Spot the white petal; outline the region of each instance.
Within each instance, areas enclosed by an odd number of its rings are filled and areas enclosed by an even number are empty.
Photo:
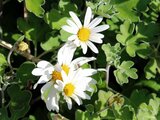
[[[100,16],[98,17],[97,17],[91,21],[91,23],[87,26],[91,29],[98,25],[103,19],[104,18]]]
[[[46,103],[47,108],[49,111],[54,110],[52,111],[56,110],[58,113],[59,109],[58,103],[59,99],[59,96],[56,89],[55,90],[52,83],[51,86],[47,86],[47,85],[45,86],[49,88],[43,88],[42,86],[43,90],[41,88],[42,98]],[[42,96],[45,95],[48,94],[48,96]],[[48,98],[43,98],[46,97]]]
[[[37,63],[37,67],[42,68],[44,68],[54,66],[52,64],[47,61],[41,60],[43,61],[41,61]]]
[[[67,74],[62,70],[61,72],[62,78],[64,83],[68,83],[69,81]]]
[[[77,32],[77,30],[75,28],[65,25],[61,27],[63,28],[62,29],[69,33],[74,34],[78,33]]]
[[[33,86],[33,89],[36,89],[37,85],[40,84],[48,82],[52,77],[51,75],[44,75],[42,76],[41,76],[37,83]]]
[[[89,40],[93,42],[101,44],[102,43],[103,43],[102,39],[93,37],[89,37],[91,38]]]
[[[91,61],[96,60],[96,58],[94,57],[80,57],[78,58],[77,58],[71,62],[71,65],[74,66],[79,65],[77,66],[82,66],[82,65]]]
[[[47,68],[43,71],[45,75],[48,75],[52,74],[52,73],[54,70],[55,69],[54,66],[52,66]]]
[[[72,107],[72,103],[71,98],[67,97],[65,97],[65,99],[67,103],[68,108],[70,111]]]
[[[59,91],[63,91],[64,84],[63,83],[61,80],[56,80],[56,83],[58,84],[54,84],[54,87]]]
[[[88,7],[85,15],[84,23],[84,27],[88,26],[89,22],[90,23],[92,15],[92,12],[90,7]]]
[[[74,43],[78,48],[80,46],[80,42],[78,38],[76,39],[75,39]]]
[[[69,41],[73,41],[73,40],[77,39],[77,35],[72,35],[69,37],[68,38]]]
[[[95,33],[104,31],[105,30],[109,28],[109,25],[101,25],[96,27],[92,29],[91,28],[91,32]]]
[[[56,71],[61,72],[62,69],[61,69],[61,65],[62,65],[63,61],[62,61],[62,63],[60,63],[60,61],[59,60],[57,64],[55,64],[55,66],[54,66]],[[61,65],[60,65],[61,64]]]
[[[82,69],[79,74],[80,74],[85,77],[90,76],[91,76],[97,73],[97,70],[88,68],[89,69]]]
[[[49,89],[50,91],[51,86],[53,86],[53,82],[48,82],[41,88],[41,92],[42,96],[41,96],[44,101],[46,99],[45,96],[43,96],[46,91],[47,93]]]
[[[104,35],[100,33],[94,33],[89,36],[91,37],[102,38],[100,39],[104,38]]]
[[[91,50],[95,53],[98,53],[98,50],[92,42],[88,41],[87,44]]]
[[[63,58],[64,60],[64,64],[69,65],[70,65],[71,62],[73,58],[76,48],[73,48],[69,46],[65,49],[65,54]]]
[[[78,31],[79,29],[77,25],[72,21],[68,19],[67,21],[68,25],[69,25],[74,28]]]
[[[75,102],[79,105],[83,104],[82,103],[81,99],[74,94],[70,97],[74,98],[72,99],[76,101]]]
[[[78,90],[75,90],[75,94],[83,99],[90,99],[90,96],[82,91]]]
[[[61,48],[60,49],[58,52],[58,62],[60,66],[63,64],[69,65],[73,57],[74,53],[76,49],[76,46],[72,43],[73,44],[69,43],[67,44],[66,44]]]
[[[43,75],[43,69],[39,68],[34,68],[32,72],[32,74],[36,76],[40,76]]]
[[[76,24],[78,27],[79,28],[83,27],[82,26],[82,25],[79,19],[75,13],[73,12],[69,12],[69,13],[73,20]]]
[[[82,42],[80,43],[82,48],[83,54],[86,54],[87,52],[87,47],[86,43]]]

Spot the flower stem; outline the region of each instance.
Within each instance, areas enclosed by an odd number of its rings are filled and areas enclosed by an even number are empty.
[[[106,85],[108,88],[109,80],[109,73],[111,65],[107,64],[106,67]]]

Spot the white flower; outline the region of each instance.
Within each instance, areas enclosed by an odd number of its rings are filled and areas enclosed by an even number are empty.
[[[38,84],[45,83],[46,83],[41,89],[41,96],[42,100],[44,100],[46,104],[47,108],[49,111],[54,110],[52,111],[56,110],[58,113],[59,109],[58,102],[59,98],[59,94],[58,94],[59,92],[54,88],[54,84],[55,82],[53,78],[53,76],[54,66],[50,63],[46,61],[41,61],[39,62],[38,62],[37,66],[38,67],[33,69],[32,74],[36,76],[40,76],[39,80],[38,81],[34,86],[33,88],[35,89],[36,88]]]
[[[45,83],[52,79],[52,74],[54,70],[54,66],[50,63],[47,61],[41,60],[43,61],[38,62],[37,64],[37,68],[35,68],[33,69],[32,74],[36,76],[40,76],[39,80],[38,81],[34,86],[33,88],[35,89],[36,88],[38,84]]]
[[[78,70],[74,71],[70,70],[68,75],[63,71],[62,70],[62,75],[63,81],[57,80],[56,83],[58,84],[54,84],[55,88],[61,92],[62,92],[62,96],[63,95],[65,100],[66,100],[68,107],[68,109],[71,109],[72,107],[72,102],[71,98],[72,99],[79,105],[83,104],[81,99],[90,99],[90,96],[85,92],[88,91],[92,92],[93,90],[90,85],[92,84],[96,84],[96,81],[90,77],[92,75],[96,73],[96,70],[92,69],[83,69],[79,68]]]
[[[41,88],[41,99],[45,101],[47,109],[50,111],[52,110],[55,111],[59,112],[59,104],[58,106],[59,98],[59,92],[55,89],[54,84],[54,82],[52,81],[48,82]]]
[[[93,57],[87,58],[85,57],[81,57],[76,59],[72,61],[75,50],[75,47],[71,45],[67,44],[66,44],[59,50],[58,55],[58,61],[56,65],[54,66],[50,63],[47,61],[41,60],[43,61],[38,62],[37,66],[38,67],[33,69],[32,74],[36,76],[40,76],[39,80],[38,81],[34,86],[33,88],[35,89],[36,88],[38,84],[46,83],[41,89],[41,96],[42,100],[44,100],[46,104],[47,108],[49,111],[54,110],[52,111],[56,110],[58,113],[59,109],[58,103],[59,99],[59,91],[56,90],[58,89],[55,89],[54,85],[57,80],[62,81],[63,81],[62,72],[62,71],[66,73],[67,75],[70,71],[71,70],[75,70],[77,69],[82,65],[90,61],[95,60],[95,58]]]
[[[99,43],[99,44],[102,43],[102,38],[104,38],[104,35],[98,32],[101,32],[109,28],[109,25],[104,25],[96,26],[101,22],[103,18],[99,16],[92,20],[92,12],[90,7],[88,7],[86,12],[84,21],[84,25],[83,26],[77,15],[73,12],[69,12],[70,16],[71,16],[72,20],[67,20],[68,25],[62,26],[62,29],[72,34],[68,39],[69,41],[73,41],[76,46],[81,46],[84,54],[86,54],[87,50],[87,45],[93,52],[98,53],[98,50],[92,42]]]
[[[76,46],[75,45],[71,43],[72,44],[66,44],[61,48],[60,49],[58,52],[58,60],[56,66],[55,64],[55,69],[56,71],[61,72],[62,70],[65,71],[66,74],[68,74],[70,70],[75,70],[82,66],[84,64],[91,61],[96,60],[96,58],[94,57],[80,57],[73,60],[74,53],[76,49]]]

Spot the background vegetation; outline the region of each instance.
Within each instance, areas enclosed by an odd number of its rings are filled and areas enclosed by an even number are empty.
[[[160,120],[160,66],[160,0],[79,0],[1,0],[0,3],[0,81],[1,103],[0,114],[0,120],[16,120],[20,119],[25,120],[54,120],[71,119],[82,120],[98,120],[102,119],[113,120]],[[110,28],[102,34],[106,35],[103,41],[103,45],[97,45],[99,50],[99,54],[93,54],[90,50],[85,56],[89,56],[91,55],[97,57],[97,60],[84,67],[92,66],[96,69],[105,68],[107,72],[103,71],[99,71],[94,77],[97,81],[97,85],[90,101],[86,100],[83,105],[79,106],[76,103],[70,112],[65,103],[62,102],[60,108],[60,112],[58,113],[51,111],[50,113],[46,108],[45,103],[40,98],[40,86],[34,91],[32,87],[38,78],[32,76],[31,72],[40,59],[47,60],[54,64],[56,63],[56,57],[58,49],[65,43],[69,34],[62,30],[61,27],[66,24],[66,19],[70,18],[69,15],[69,11],[73,11],[79,15],[79,17],[83,19],[87,6],[91,7],[95,16],[100,15],[104,17],[103,24],[109,24]],[[20,49],[19,44],[22,40],[29,45],[29,49],[24,51]],[[83,55],[80,49],[76,52],[76,56]]]

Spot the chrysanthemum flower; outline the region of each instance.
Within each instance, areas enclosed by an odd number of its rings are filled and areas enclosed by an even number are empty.
[[[71,46],[66,44],[59,50],[58,55],[58,61],[56,65],[54,66],[50,63],[46,61],[43,60],[43,61],[38,62],[37,66],[38,67],[33,69],[32,74],[36,76],[40,76],[39,80],[38,81],[34,86],[33,88],[35,89],[36,88],[38,84],[46,83],[41,89],[41,98],[45,101],[47,108],[49,111],[52,110],[54,111],[55,109],[58,113],[59,109],[58,103],[59,97],[59,93],[54,87],[55,82],[58,80],[63,81],[63,78],[61,73],[62,71],[66,74],[68,75],[70,70],[75,70],[77,69],[84,64],[90,61],[95,60],[95,58],[93,57],[88,58],[86,57],[81,57],[76,59],[72,61],[74,52],[75,50],[74,46]]]
[[[38,84],[45,83],[51,80],[52,78],[53,80],[53,78],[52,74],[54,70],[54,66],[50,63],[47,61],[41,60],[43,61],[38,62],[37,64],[37,68],[34,68],[32,72],[32,74],[36,76],[40,76],[39,80],[38,81],[34,86],[33,88],[35,89],[36,88]]]
[[[84,64],[91,61],[96,60],[96,58],[94,57],[80,57],[73,60],[73,56],[76,49],[75,45],[73,44],[70,45],[66,44],[61,48],[60,49],[58,53],[58,60],[56,65],[55,66],[55,71],[57,75],[58,73],[61,74],[61,73],[62,69],[67,75],[71,69],[74,70],[78,69],[80,67]],[[60,74],[60,77],[58,77],[62,79],[62,77]]]
[[[46,83],[41,89],[41,96],[42,100],[44,100],[46,104],[47,108],[49,111],[54,110],[52,111],[56,110],[58,113],[59,109],[58,103],[59,97],[58,91],[54,88],[54,84],[55,82],[53,78],[52,74],[54,70],[54,66],[50,63],[46,61],[41,61],[39,62],[38,62],[37,66],[38,67],[33,69],[32,74],[36,76],[40,76],[39,80],[38,81],[34,86],[34,90],[36,88],[38,84],[45,83]]]
[[[92,75],[96,73],[96,70],[92,69],[82,69],[80,68],[75,71],[73,71],[71,70],[68,75],[63,71],[62,70],[62,75],[63,81],[57,80],[56,83],[58,84],[54,84],[55,88],[61,92],[62,92],[62,96],[63,95],[65,100],[66,100],[68,107],[68,109],[71,109],[72,107],[72,102],[71,98],[72,99],[79,105],[83,104],[81,99],[90,99],[90,96],[85,92],[88,91],[92,92],[93,90],[90,85],[92,84],[96,84],[96,81],[90,77]]]
[[[54,82],[52,81],[48,82],[41,88],[41,99],[45,101],[47,109],[50,111],[53,110],[53,111],[57,111],[58,113],[59,109],[59,104],[58,106],[59,98],[59,91],[56,90],[54,86]]]
[[[98,53],[98,49],[96,47],[92,42],[99,43],[99,44],[102,43],[102,38],[104,38],[104,35],[98,32],[101,32],[109,28],[109,25],[104,25],[96,26],[101,22],[103,18],[99,16],[92,20],[92,12],[90,7],[88,7],[85,16],[84,22],[83,26],[77,15],[73,12],[69,12],[70,16],[71,16],[72,20],[67,20],[68,25],[62,26],[62,29],[72,34],[68,39],[69,41],[73,41],[75,43],[77,47],[80,46],[81,46],[84,54],[86,54],[87,50],[87,45],[93,52]]]

